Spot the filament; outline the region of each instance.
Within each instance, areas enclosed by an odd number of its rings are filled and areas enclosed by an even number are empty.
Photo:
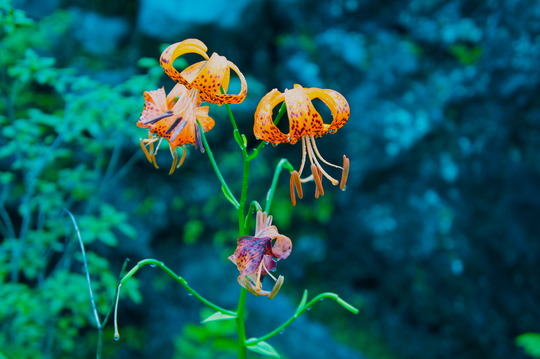
[[[308,153],[311,163],[316,165],[321,171],[324,176],[331,181],[333,185],[337,185],[339,182],[328,174],[322,167],[319,162],[318,163],[317,157],[313,149],[314,146],[316,150],[316,146],[314,140],[314,138],[311,142],[306,140],[307,144]],[[336,166],[331,164],[331,165],[335,167]],[[312,136],[309,138],[313,138]],[[327,163],[326,161],[323,162]],[[342,167],[337,166],[340,168]]]

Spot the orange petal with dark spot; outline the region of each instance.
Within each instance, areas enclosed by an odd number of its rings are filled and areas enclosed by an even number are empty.
[[[325,125],[325,131],[335,131],[343,126],[348,120],[350,116],[350,108],[348,103],[344,96],[343,96],[338,92],[333,90],[325,89],[311,88],[306,90],[310,99],[318,98],[329,107],[333,117],[333,121],[329,125]]]
[[[311,135],[316,136],[321,136],[324,132],[323,122],[321,117],[317,110],[314,107],[306,91],[306,89],[299,85],[295,84],[293,89],[286,89],[284,92],[285,99],[289,121],[289,137],[296,140],[303,136]]]
[[[184,85],[189,88],[189,83],[173,65],[174,61],[181,56],[188,53],[195,53],[200,55],[206,59],[208,58],[206,45],[201,41],[197,39],[188,39],[171,45],[164,50],[160,58],[160,64],[168,76],[175,81]]]
[[[276,89],[273,89],[264,96],[260,101],[255,112],[254,119],[255,117],[254,126],[253,128],[255,137],[260,140],[272,143],[283,143],[290,142],[287,136],[274,124],[273,115],[273,109],[279,104],[284,101],[284,95]]]

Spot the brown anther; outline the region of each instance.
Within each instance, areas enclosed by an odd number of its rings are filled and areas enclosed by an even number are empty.
[[[165,132],[165,134],[170,134],[178,125],[182,120],[183,118],[180,116],[178,116]]]
[[[315,196],[316,199],[320,196],[324,196],[324,190],[322,184],[322,170],[314,164],[311,164],[311,169],[315,183],[316,187]]]
[[[272,290],[268,296],[268,299],[272,299],[276,296],[284,282],[284,278],[281,274],[276,281],[276,282]]]
[[[295,191],[294,176],[294,172],[297,172],[295,171],[294,171],[290,178],[290,192],[291,202],[293,206],[296,206],[296,198]]]
[[[148,161],[154,165],[156,169],[159,168],[156,161],[156,157],[155,154],[161,143],[161,139],[158,140],[156,137],[151,137],[151,134],[150,137],[146,139],[140,139],[140,145],[143,152]],[[155,142],[158,141],[158,143],[155,149],[154,148],[154,142]],[[147,144],[149,148],[149,151],[146,147]]]
[[[295,178],[295,188],[299,198],[302,199],[303,197],[303,192],[300,175],[297,171],[293,171],[296,173]]]
[[[343,156],[343,167],[341,179],[340,184],[340,189],[344,191],[345,189],[346,191],[346,182],[347,182],[350,165],[350,162],[348,158],[344,155]]]
[[[303,192],[300,177],[300,173],[299,175],[298,171],[294,170],[291,174],[290,183],[290,187],[291,201],[294,207],[296,204],[296,192],[301,200],[303,197]]]
[[[161,115],[157,116],[153,118],[141,121],[144,125],[151,124],[153,124],[161,120],[162,119],[169,117],[173,115],[173,113],[170,109],[169,111],[167,111]]]
[[[238,283],[244,288],[253,294],[257,296],[260,294],[253,288],[253,285],[251,281],[246,277],[248,276],[242,276],[242,275],[238,277]]]
[[[182,155],[179,162],[177,166],[177,168],[180,168],[183,164],[185,160],[187,154],[187,150],[184,146],[182,149]]]

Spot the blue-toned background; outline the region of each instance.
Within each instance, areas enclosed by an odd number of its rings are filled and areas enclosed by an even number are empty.
[[[194,37],[236,64],[248,79],[249,91],[246,101],[232,109],[251,146],[258,144],[250,133],[253,113],[261,97],[274,87],[282,91],[298,83],[306,87],[334,88],[348,98],[352,117],[343,129],[318,141],[320,151],[328,160],[339,163],[344,153],[352,160],[347,192],[327,187],[325,196],[317,201],[311,197],[312,186],[305,186],[306,195],[293,210],[288,199],[288,178],[281,178],[274,210],[275,224],[294,241],[294,251],[277,269],[287,279],[277,299],[249,297],[248,332],[253,336],[262,335],[292,315],[305,287],[313,294],[331,289],[362,309],[356,317],[332,303],[322,303],[270,342],[287,358],[451,359],[503,359],[528,357],[514,341],[519,334],[540,331],[540,239],[538,233],[540,210],[540,2],[523,0],[475,1],[456,0],[374,1],[363,0],[117,1],[12,1],[41,26],[17,42],[3,32],[0,51],[19,49],[20,59],[12,59],[4,52],[2,66],[2,136],[1,179],[2,265],[0,307],[0,340],[8,357],[78,358],[94,356],[95,332],[84,280],[79,285],[80,306],[69,308],[46,295],[73,285],[60,283],[52,289],[45,285],[65,259],[65,248],[75,260],[61,266],[71,273],[82,273],[76,245],[62,247],[50,254],[50,244],[73,241],[72,231],[39,244],[48,228],[44,218],[62,222],[56,212],[67,206],[76,217],[93,216],[78,225],[90,248],[105,264],[97,269],[117,274],[127,256],[131,265],[142,258],[159,258],[218,304],[233,308],[237,300],[236,269],[226,258],[235,248],[235,218],[204,155],[191,150],[184,166],[168,177],[169,158],[166,145],[158,155],[159,171],[145,161],[137,140],[147,134],[135,126],[143,106],[142,91],[173,84],[158,73],[140,65],[139,58],[158,58],[164,45]],[[208,352],[230,328],[217,328],[214,333],[199,329],[201,305],[157,269],[146,268],[138,273],[140,300],[124,298],[120,304],[121,341],[113,342],[110,322],[105,330],[104,349],[113,358],[221,358]],[[224,110],[216,106],[210,111],[217,124],[207,138],[233,187],[238,185],[241,160]],[[295,167],[300,163],[300,147],[285,145],[265,148],[250,184],[253,195],[262,200],[279,157],[287,157]],[[29,55],[22,41],[39,56],[55,59],[53,67],[73,71],[39,79],[44,63],[14,71]],[[48,162],[23,164],[33,141],[69,151]],[[24,250],[40,246],[28,261],[47,258],[33,273],[24,272]],[[83,314],[76,333],[57,318],[78,311]],[[39,125],[45,127],[9,153],[8,144]],[[57,313],[48,320],[23,318],[24,310]],[[103,284],[105,310],[115,286],[114,277]],[[87,170],[68,185],[61,184],[77,175],[63,170],[82,167]],[[25,207],[33,195],[51,208]],[[45,231],[23,246],[19,245],[32,229]],[[61,132],[64,143],[47,142],[46,134]],[[111,219],[108,210],[121,217],[103,230],[97,225]],[[32,186],[31,172],[53,186]],[[43,299],[26,304],[17,290]],[[64,335],[74,337],[72,345],[58,344]],[[66,192],[56,203],[47,197],[60,191]],[[24,308],[15,313],[5,309],[17,302]],[[95,85],[73,85],[84,76]],[[47,45],[32,43],[30,39],[47,39]],[[20,353],[37,344],[33,355]],[[87,123],[78,135],[66,135]],[[124,85],[135,76],[143,76],[134,84]],[[108,242],[101,235],[106,230],[112,239]],[[14,87],[20,96],[9,100]],[[35,120],[34,106],[42,116]]]

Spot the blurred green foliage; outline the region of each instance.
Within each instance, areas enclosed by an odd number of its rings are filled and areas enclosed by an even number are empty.
[[[216,321],[210,321],[202,324],[189,323],[184,326],[182,330],[182,334],[175,339],[175,353],[174,358],[223,359],[234,357],[237,350],[236,325],[234,320],[218,320]],[[212,314],[213,310],[205,307],[201,312],[201,318],[206,318]]]
[[[115,188],[134,162],[135,156],[125,161],[124,146],[128,145],[130,155],[134,152],[135,140],[140,135],[130,119],[141,109],[141,94],[144,89],[155,86],[161,73],[155,61],[143,60],[142,66],[150,68],[147,75],[134,77],[118,86],[100,83],[69,68],[58,68],[52,51],[58,45],[60,36],[70,28],[70,16],[61,11],[36,23],[21,11],[13,8],[9,1],[0,0],[0,236],[0,356],[11,358],[84,358],[94,355],[96,348],[88,345],[81,335],[88,333],[88,328],[96,326],[92,312],[82,262],[72,225],[62,208],[69,208],[76,217],[85,244],[89,249],[87,256],[97,308],[102,318],[108,311],[114,295],[118,275],[105,258],[97,253],[97,249],[117,246],[119,238],[134,238],[136,234],[126,214],[115,207],[116,193]],[[140,300],[135,279],[124,293],[133,300]]]
[[[476,46],[459,44],[455,44],[449,48],[449,52],[464,66],[473,65],[479,61],[482,56],[483,52],[481,46]]]
[[[522,347],[525,352],[532,357],[536,358],[540,358],[540,334],[536,333],[525,333],[518,336],[515,341],[518,346]]]

